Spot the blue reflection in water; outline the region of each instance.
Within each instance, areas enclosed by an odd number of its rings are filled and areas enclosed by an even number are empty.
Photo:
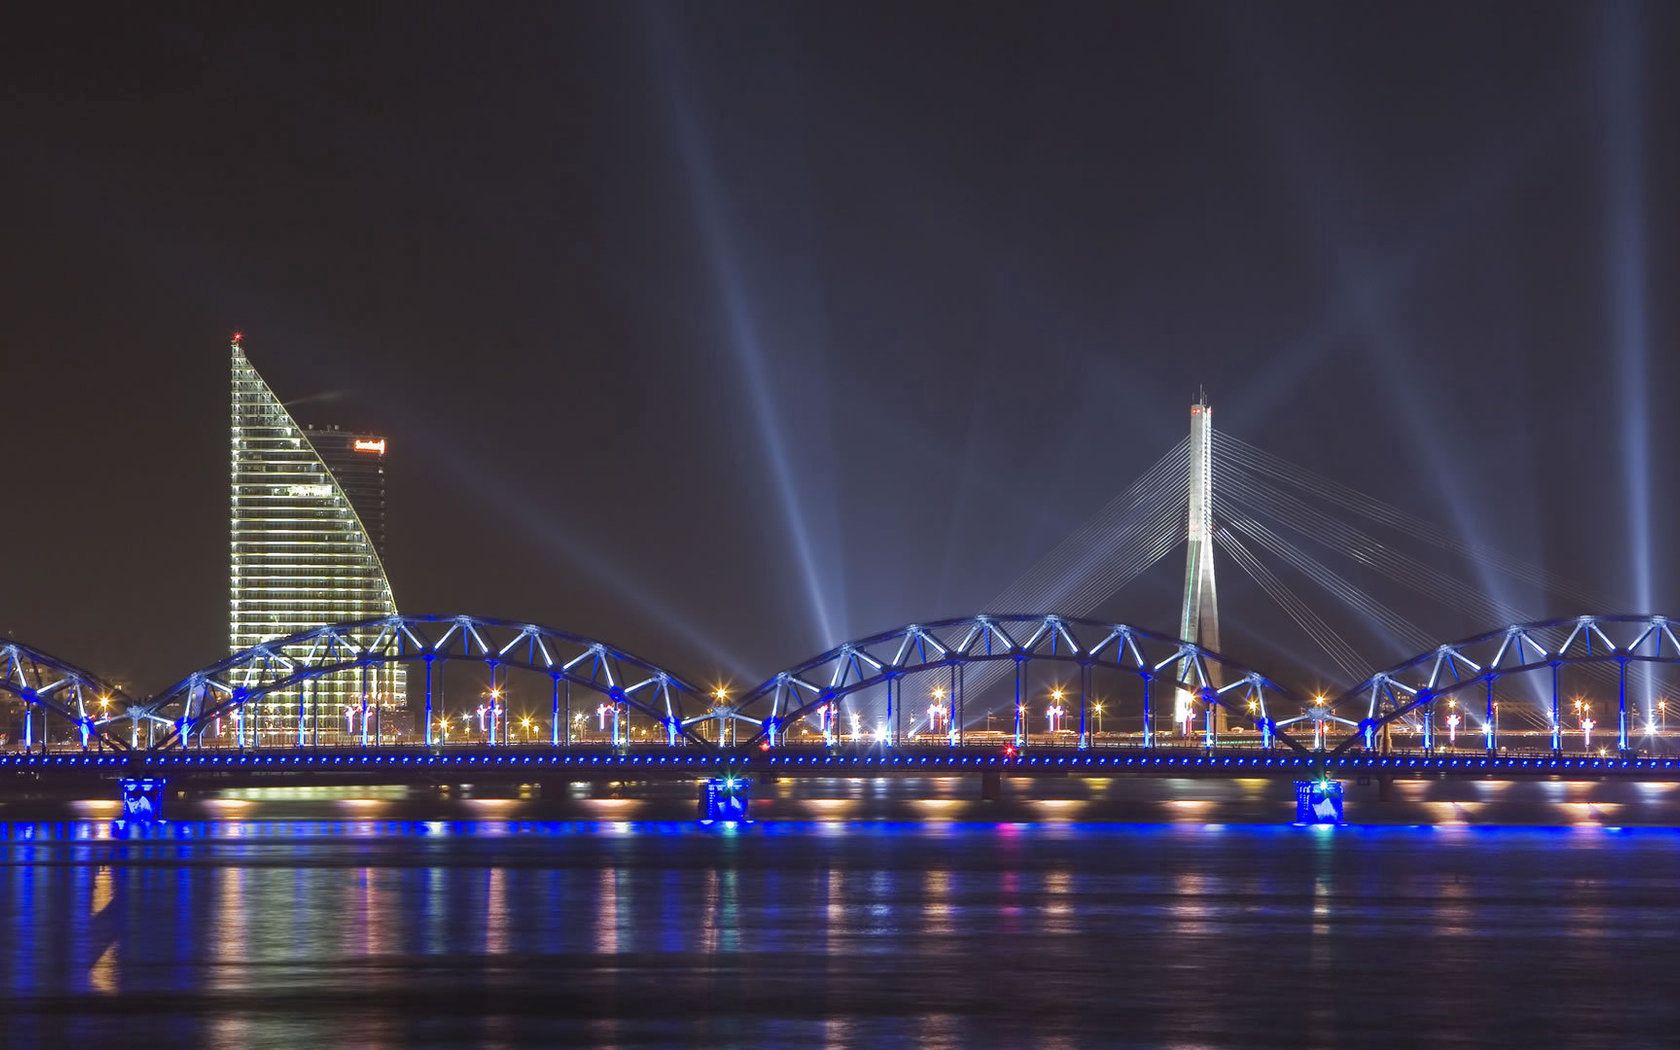
[[[750,825],[726,834],[688,824],[258,822],[169,825],[146,838],[116,842],[82,824],[8,825],[0,842],[0,991],[8,1041],[23,1044],[153,1041],[159,1045],[454,1044],[552,1045],[556,1042],[875,1045],[1106,1044],[1337,1045],[1463,1043],[1665,1043],[1678,1017],[1680,833],[1650,830],[1071,825]]]

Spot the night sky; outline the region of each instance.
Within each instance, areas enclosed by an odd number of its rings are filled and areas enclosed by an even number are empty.
[[[403,609],[522,617],[606,638],[697,679],[756,680],[846,637],[975,610],[1185,435],[1188,404],[1204,384],[1222,430],[1606,593],[1624,611],[1680,611],[1675,577],[1676,317],[1680,10],[1668,4],[953,5],[883,4],[338,5],[336,15],[229,3],[177,19],[146,6],[8,15],[1,45],[0,424],[9,469],[0,629],[146,692],[223,654],[227,637],[228,333],[243,329],[250,358],[302,421],[376,429],[390,438],[390,575]],[[1300,641],[1233,565],[1219,567],[1230,652],[1281,670]],[[1182,553],[1103,607],[1106,614],[1173,631]],[[1416,607],[1442,640],[1495,626]]]

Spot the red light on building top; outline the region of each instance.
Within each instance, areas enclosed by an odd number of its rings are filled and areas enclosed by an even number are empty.
[[[386,438],[356,438],[353,443],[354,451],[382,455],[386,452]]]
[[[235,346],[242,344],[243,335],[242,331],[234,331],[231,336],[231,343]]]

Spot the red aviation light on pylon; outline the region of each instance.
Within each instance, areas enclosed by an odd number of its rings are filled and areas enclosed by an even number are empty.
[[[235,330],[231,336],[231,344],[236,347],[241,345],[243,338],[243,332]]]

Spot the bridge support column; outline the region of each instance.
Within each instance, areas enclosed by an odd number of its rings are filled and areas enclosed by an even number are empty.
[[[956,746],[962,746],[965,723],[964,704],[965,682],[965,668],[959,664],[954,669],[953,697],[954,695],[953,741]]]
[[[556,672],[551,674],[551,746],[556,747],[560,746],[561,740],[561,675]]]
[[[984,801],[999,801],[1002,793],[1002,777],[1001,770],[995,769],[987,769],[981,773],[981,796]]]
[[[1486,750],[1489,755],[1497,754],[1496,704],[1494,698],[1494,676],[1490,674],[1486,680],[1485,693],[1484,726],[1486,741]]]
[[[1153,675],[1147,671],[1140,671],[1143,692],[1142,703],[1142,746],[1147,749],[1152,748],[1154,743],[1153,716],[1151,694],[1151,683]]]
[[[1086,659],[1080,662],[1079,724],[1078,745],[1081,750],[1091,747],[1091,739],[1088,728],[1088,712],[1092,673],[1090,660]]]
[[[900,742],[901,700],[901,684],[894,675],[889,674],[886,680],[886,693],[887,713],[886,722],[890,745],[896,747]]]
[[[951,746],[958,747],[961,743],[962,709],[961,690],[958,677],[959,665],[952,662],[948,670],[949,676],[947,722],[947,737]]]
[[[434,745],[433,678],[433,672],[434,656],[429,652],[425,657],[424,740],[426,746],[430,747]]]
[[[1559,708],[1559,675],[1560,661],[1554,660],[1550,662],[1551,672],[1551,709],[1550,707],[1552,749],[1554,753],[1561,752],[1562,748],[1562,732]]]
[[[1026,729],[1023,693],[1024,657],[1017,656],[1015,660],[1015,683],[1014,696],[1015,702],[1014,725],[1014,741],[1017,748],[1025,747],[1026,740]]]
[[[1618,669],[1618,681],[1619,751],[1625,755],[1629,748],[1626,700],[1627,672],[1628,657],[1624,654],[1617,657]]]

